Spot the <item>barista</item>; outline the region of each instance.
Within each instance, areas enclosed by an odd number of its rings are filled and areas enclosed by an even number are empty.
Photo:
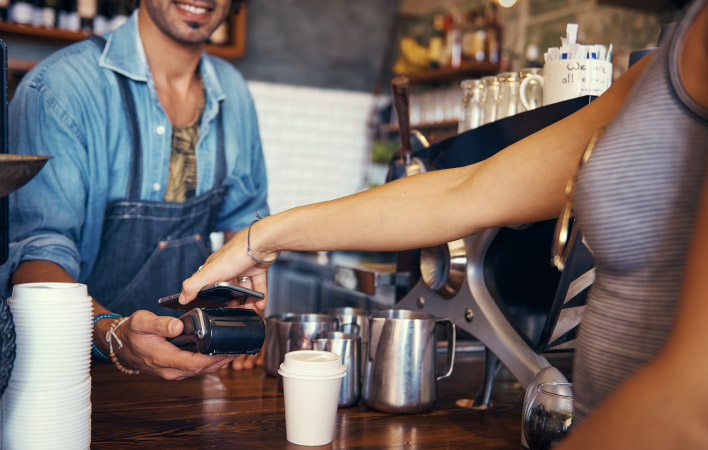
[[[422,248],[456,240],[486,228],[551,219],[567,204],[564,192],[568,179],[576,179],[575,211],[596,263],[596,280],[587,297],[587,307],[578,337],[573,373],[577,426],[560,448],[627,449],[708,448],[708,361],[703,357],[708,341],[708,183],[708,83],[708,0],[695,0],[660,49],[635,64],[603,95],[578,112],[514,144],[486,160],[470,166],[415,175],[341,199],[297,208],[267,218],[235,236],[225,247],[211,256],[200,271],[184,282],[181,302],[188,303],[202,284],[244,274],[256,280],[264,277],[270,262],[283,250],[303,251],[353,249],[376,251]],[[589,147],[593,151],[579,171],[578,161]]]
[[[10,106],[10,142],[14,153],[52,155],[53,159],[33,181],[10,198],[11,244],[9,268],[13,283],[54,281],[86,283],[94,301],[94,330],[95,354],[106,357],[109,352],[105,336],[112,325],[123,346],[114,345],[117,366],[126,372],[143,371],[172,380],[214,370],[232,361],[233,356],[208,356],[179,350],[164,339],[181,334],[182,322],[166,314],[178,312],[159,307],[156,300],[179,291],[181,281],[203,263],[209,253],[208,236],[213,231],[224,231],[226,240],[253,220],[257,211],[268,215],[266,174],[254,106],[243,77],[230,64],[203,51],[206,40],[240,2],[230,0],[143,0],[126,24],[101,38],[93,37],[60,50],[43,61],[23,78]],[[241,283],[247,288],[264,289],[264,284]]]

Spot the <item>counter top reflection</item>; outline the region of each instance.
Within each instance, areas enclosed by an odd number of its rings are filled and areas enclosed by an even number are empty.
[[[97,361],[92,366],[92,449],[108,449],[137,447],[143,449],[186,449],[231,448],[298,449],[306,448],[286,442],[283,394],[277,390],[277,378],[267,377],[262,369],[239,372],[224,369],[216,373],[173,382],[146,375],[128,376],[116,370],[110,362]],[[493,409],[485,411],[462,408],[456,404],[460,399],[473,397],[482,384],[484,354],[458,356],[452,377],[439,382],[439,396],[436,406],[427,413],[412,415],[393,415],[376,412],[362,406],[339,409],[333,444],[317,448],[349,449],[418,448],[512,449],[519,448],[523,390],[505,370],[501,372],[495,385]]]

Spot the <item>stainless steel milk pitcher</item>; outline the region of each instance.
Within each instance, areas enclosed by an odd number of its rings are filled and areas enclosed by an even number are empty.
[[[365,363],[362,397],[368,407],[380,411],[394,413],[416,413],[426,411],[434,405],[437,395],[436,382],[451,375],[453,369],[455,348],[455,325],[452,319],[438,319],[432,315],[415,311],[390,309],[372,312],[369,317],[369,348]],[[447,366],[444,374],[439,375],[436,364],[436,350],[435,327],[437,323],[445,323],[447,327]]]

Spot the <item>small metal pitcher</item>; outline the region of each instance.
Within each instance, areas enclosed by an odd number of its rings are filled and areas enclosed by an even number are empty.
[[[415,311],[390,309],[372,312],[369,317],[369,349],[365,364],[362,398],[369,407],[379,411],[393,413],[418,413],[428,410],[434,405],[437,396],[436,381],[450,376],[453,370],[455,347],[455,325],[453,319],[438,319],[432,315]],[[445,323],[447,327],[447,368],[443,375],[437,374],[435,327],[437,323]]]
[[[341,307],[324,310],[322,313],[330,315],[338,319],[338,331],[355,334],[359,336],[361,340],[358,365],[359,369],[359,381],[363,380],[364,358],[366,358],[368,347],[368,331],[369,327],[368,318],[368,312],[362,308],[346,307]]]
[[[312,340],[316,338],[319,334],[332,331],[337,331],[338,325],[338,321],[335,317],[324,314],[296,314],[278,321],[278,337],[280,352],[283,356],[290,351],[301,350],[310,350],[312,347]]]
[[[265,344],[264,367],[266,374],[270,376],[277,377],[278,375],[278,369],[283,360],[284,356],[281,352],[278,336],[278,322],[295,315],[294,313],[284,313],[282,314],[275,314],[267,317],[265,321],[266,331]]]
[[[342,381],[338,404],[339,407],[347,407],[356,405],[360,399],[360,373],[359,366],[360,362],[361,340],[359,336],[355,334],[341,332],[337,331],[324,333],[318,336],[318,338],[313,340],[312,349],[332,352],[342,357],[342,362],[345,367],[347,372]]]

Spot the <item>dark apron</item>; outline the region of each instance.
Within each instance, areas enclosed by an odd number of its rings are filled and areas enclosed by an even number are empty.
[[[142,178],[142,156],[139,127],[133,98],[126,76],[116,73],[123,102],[126,108],[131,140],[131,157],[130,172],[126,199],[112,202],[108,205],[105,214],[100,249],[91,274],[86,283],[92,296],[111,311],[127,316],[140,309],[148,310],[160,315],[178,316],[184,313],[157,305],[159,298],[180,292],[182,282],[194,273],[210,254],[209,233],[215,229],[221,208],[228,186],[223,184],[226,173],[226,163],[224,145],[223,115],[219,111],[219,119],[215,183],[217,187],[208,192],[182,202],[156,202],[139,200]],[[92,35],[90,39],[102,49],[105,45],[105,39]]]

